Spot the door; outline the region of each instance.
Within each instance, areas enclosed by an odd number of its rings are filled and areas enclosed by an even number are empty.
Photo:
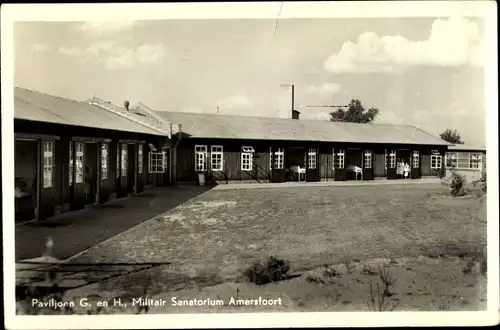
[[[97,143],[85,143],[84,176],[85,189],[86,197],[86,205],[91,205],[97,203],[98,183],[99,185],[98,174],[99,163]]]
[[[316,148],[311,148],[306,151],[306,164],[305,162],[306,168],[306,181],[314,182],[319,181],[319,175],[318,158],[319,150]]]
[[[70,182],[71,199],[70,204],[71,210],[77,210],[81,209],[85,207],[86,199],[85,189],[84,174],[85,150],[85,144],[82,142],[70,142],[70,170],[73,174],[72,179]]]
[[[126,159],[127,165],[127,194],[134,193],[136,192],[136,177],[137,179],[136,172],[137,168],[136,164],[137,156],[137,149],[136,144],[127,144],[127,161]]]
[[[128,193],[128,144],[124,143],[123,143],[119,145],[120,151],[120,170],[118,176],[119,174],[119,184],[118,197],[123,197],[127,195]]]
[[[396,150],[390,150],[388,154],[386,149],[386,155],[387,179],[397,179],[397,173]]]
[[[272,153],[271,164],[271,170],[272,182],[285,182],[286,180],[286,174],[284,160],[285,153],[284,152],[284,148],[273,148],[275,149],[271,149]]]
[[[137,172],[136,189],[136,193],[140,193],[144,191],[144,145],[142,144],[137,144]]]
[[[420,159],[420,154],[418,150],[413,150],[411,158],[411,179],[419,179],[421,178]]]
[[[364,150],[362,161],[363,167],[362,165],[363,171],[363,180],[372,180],[374,179],[373,168],[373,151],[371,150]]]
[[[345,150],[343,149],[333,149],[334,176],[335,180],[336,181],[345,181],[346,179],[345,158]]]

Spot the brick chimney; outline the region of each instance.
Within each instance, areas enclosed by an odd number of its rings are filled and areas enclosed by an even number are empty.
[[[300,115],[300,112],[299,111],[294,109],[293,111],[292,109],[292,119],[294,119],[298,120]]]
[[[129,101],[124,101],[124,107],[126,111],[129,111]]]

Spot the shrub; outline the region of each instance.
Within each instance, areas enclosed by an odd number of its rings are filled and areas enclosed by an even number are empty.
[[[465,176],[460,175],[453,171],[452,171],[451,175],[451,179],[449,182],[449,187],[451,195],[455,197],[465,195],[466,192],[465,187],[466,180]]]
[[[486,174],[487,173],[483,172],[480,179],[473,182],[473,185],[476,187],[478,184],[480,187],[482,192],[486,193],[487,191],[487,183]]]
[[[254,283],[258,285],[263,285],[268,283],[280,281],[285,279],[288,277],[288,273],[290,269],[290,266],[288,261],[277,258],[277,257],[272,256],[265,259],[267,260],[254,262],[249,268],[244,271],[244,277],[250,282]]]

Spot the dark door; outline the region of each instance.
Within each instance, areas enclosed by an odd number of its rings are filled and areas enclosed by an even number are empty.
[[[127,176],[127,194],[134,193],[135,193],[136,185],[136,168],[137,170],[136,163],[137,158],[136,156],[136,152],[137,152],[135,144],[128,144],[127,147],[127,172],[126,170]]]
[[[418,150],[413,150],[411,160],[411,178],[414,179],[420,179],[422,175],[421,176],[420,158],[420,154]]]
[[[397,179],[397,165],[396,150],[392,150],[388,152],[388,155],[386,151],[386,157],[387,175],[387,179]]]
[[[334,174],[335,181],[345,181],[346,179],[345,158],[345,150],[343,149],[334,149],[333,152]]]
[[[144,191],[144,174],[144,145],[142,144],[137,144],[137,172],[136,189],[136,193],[140,193]]]
[[[171,182],[172,171],[171,158],[171,149],[168,147],[164,147],[163,146],[162,151],[164,154],[164,171],[162,181],[162,185],[169,185]],[[223,163],[226,164],[226,162]]]
[[[271,165],[272,171],[272,182],[284,182],[286,181],[285,158],[284,148],[273,148],[272,151]]]
[[[123,197],[127,195],[128,193],[128,175],[128,144],[121,144],[119,145],[120,151],[120,161],[119,184],[118,197]]]
[[[305,162],[306,170],[306,181],[314,182],[319,181],[319,175],[318,158],[319,150],[316,148],[311,148],[306,151],[305,160],[307,161]]]
[[[72,165],[70,162],[70,171],[71,169],[73,174],[72,181],[72,196],[70,204],[72,210],[78,210],[84,208],[86,203],[86,196],[84,176],[85,152],[85,144],[82,142],[71,142],[72,148],[70,151],[70,156],[72,160]]]
[[[113,151],[116,156],[116,150],[111,148],[112,144],[103,142],[102,141],[99,145],[100,152],[99,153],[100,158],[99,161],[99,198],[98,202],[103,203],[107,202],[113,190],[115,179],[114,172],[112,169],[112,159]]]
[[[362,160],[363,164],[363,180],[372,180],[374,179],[373,168],[373,152],[370,150],[365,150],[364,153]]]
[[[84,177],[86,197],[86,205],[91,205],[97,202],[98,180],[98,152],[97,143],[85,143]]]

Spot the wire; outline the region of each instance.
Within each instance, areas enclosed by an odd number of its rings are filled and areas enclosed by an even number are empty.
[[[278,26],[279,20],[281,13],[283,5],[283,1],[280,1],[280,6],[279,10],[275,23],[275,25],[273,33],[273,38],[275,34]]]

